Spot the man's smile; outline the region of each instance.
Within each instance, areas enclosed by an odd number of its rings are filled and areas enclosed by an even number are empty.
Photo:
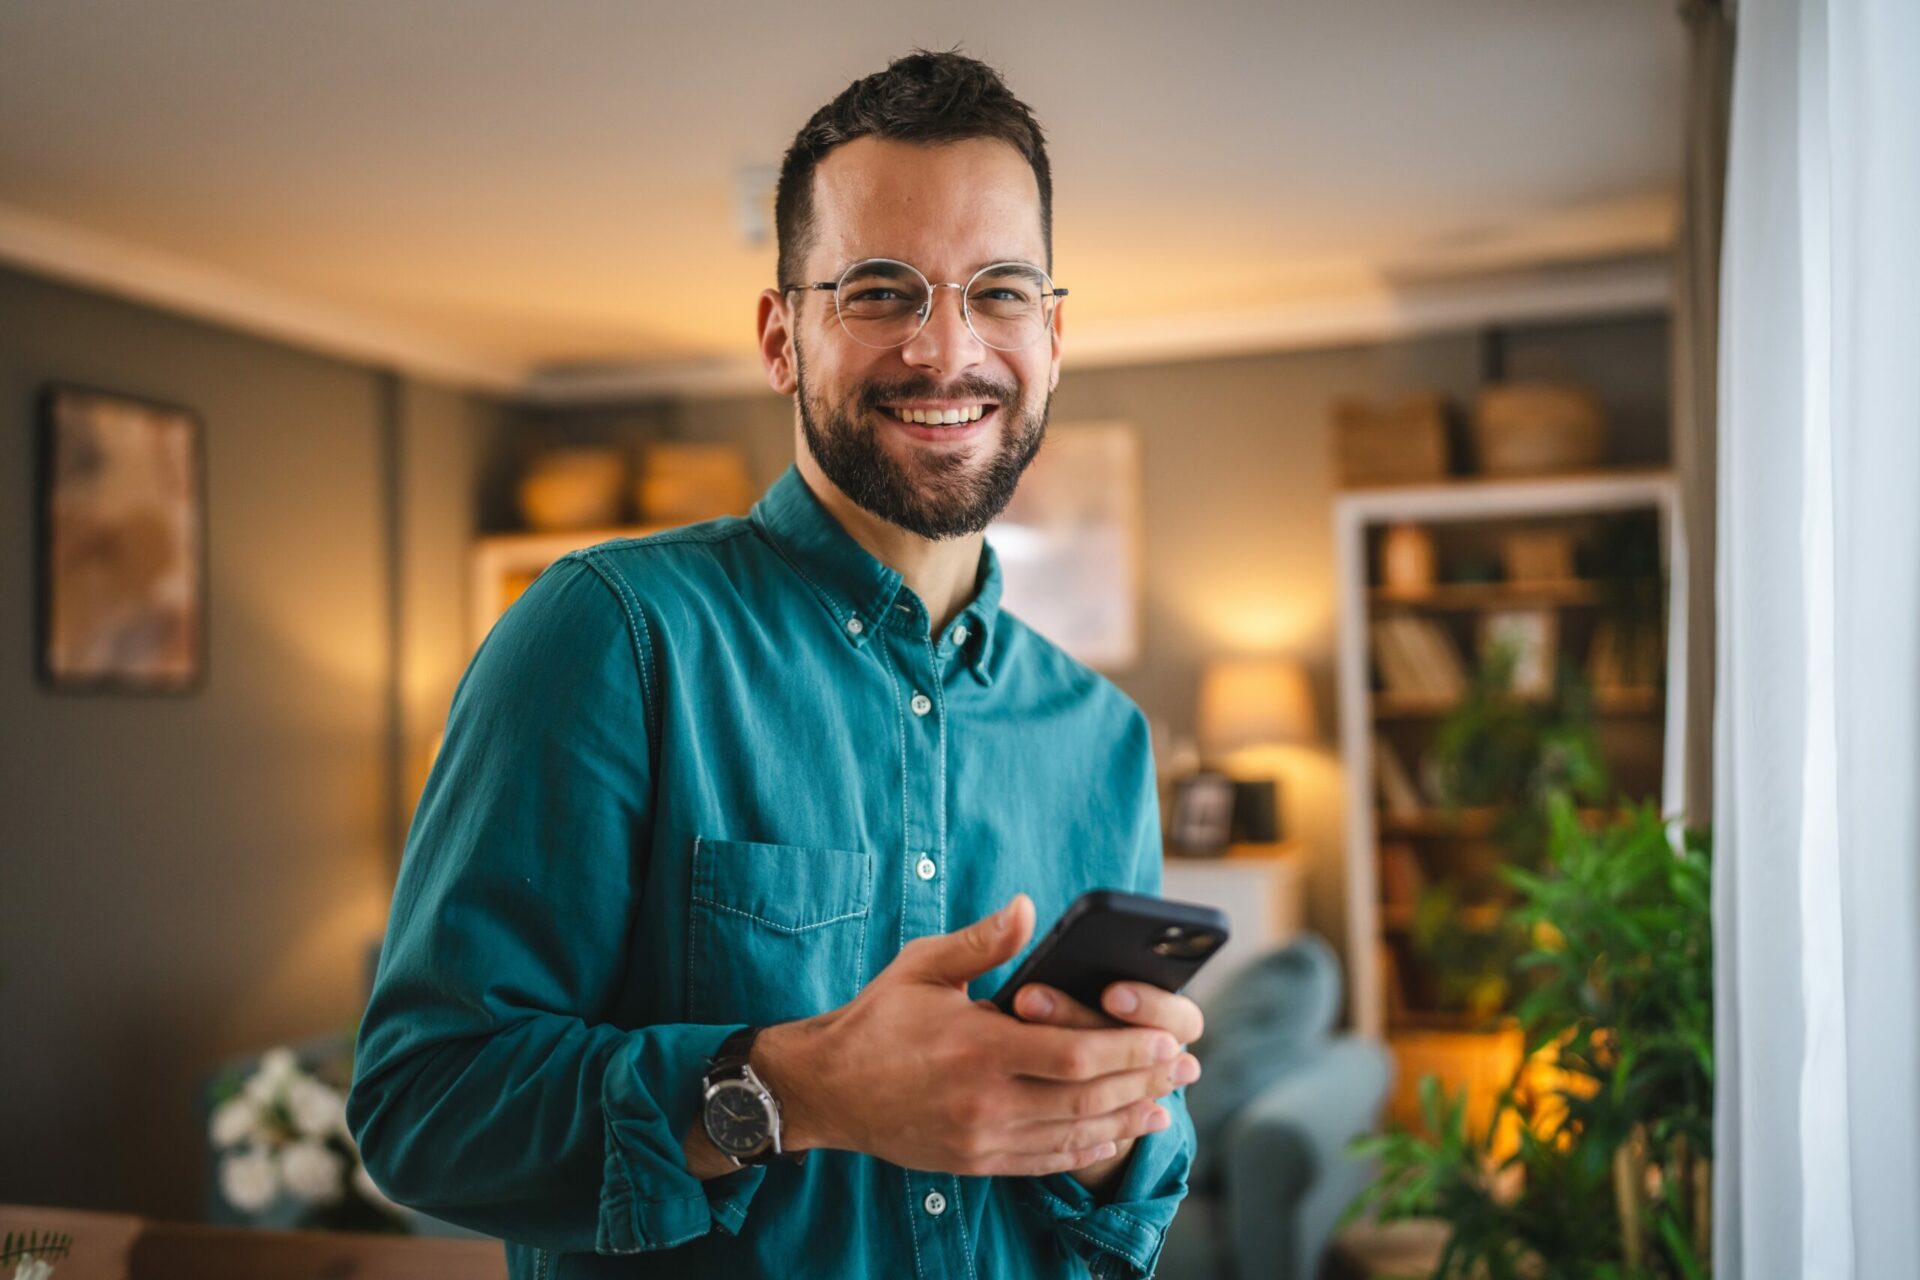
[[[879,416],[901,432],[916,439],[950,444],[970,441],[982,435],[997,421],[998,406],[995,402],[972,401],[904,401],[880,406],[877,412]]]
[[[939,400],[911,400],[886,403],[881,408],[902,422],[930,425],[955,425],[978,421],[998,406],[991,401]]]

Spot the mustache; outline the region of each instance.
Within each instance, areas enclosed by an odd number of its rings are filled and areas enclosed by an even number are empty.
[[[886,382],[867,383],[861,388],[860,401],[864,408],[876,409],[889,400],[912,399],[927,399],[992,400],[1004,405],[1015,404],[1019,395],[1019,385],[978,374],[968,374],[944,385],[923,377]]]

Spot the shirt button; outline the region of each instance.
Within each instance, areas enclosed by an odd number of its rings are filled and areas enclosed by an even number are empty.
[[[849,617],[845,624],[845,628],[849,634],[857,636],[861,634],[864,629],[864,625],[862,621],[859,617]]]
[[[963,623],[952,628],[951,637],[952,643],[957,646],[964,645],[969,635],[968,629]]]
[[[937,1191],[932,1191],[927,1194],[923,1202],[925,1209],[930,1215],[937,1216],[943,1214],[947,1206],[947,1201],[943,1194]]]
[[[923,854],[916,864],[915,871],[919,878],[924,881],[933,879],[937,872],[936,864],[931,858]]]
[[[916,716],[925,716],[932,709],[932,701],[924,694],[915,692],[910,701],[911,709]]]

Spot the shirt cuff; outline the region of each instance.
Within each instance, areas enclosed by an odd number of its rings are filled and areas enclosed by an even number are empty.
[[[625,1254],[669,1248],[719,1229],[736,1236],[742,1227],[752,1199],[767,1174],[766,1166],[750,1166],[704,1181],[689,1171],[682,1143],[690,1125],[699,1122],[702,1074],[723,1040],[740,1027],[676,1024],[636,1031],[610,1061],[602,1083],[602,1111],[605,1127],[605,1165],[595,1247],[599,1254]]]
[[[1195,1148],[1194,1130],[1186,1108],[1184,1087],[1167,1098],[1173,1122],[1168,1128],[1136,1138],[1110,1199],[1103,1203],[1071,1174],[1050,1174],[1023,1180],[1026,1203],[1054,1223],[1063,1241],[1085,1260],[1097,1280],[1132,1280],[1153,1275],[1168,1226],[1187,1191],[1187,1175]]]

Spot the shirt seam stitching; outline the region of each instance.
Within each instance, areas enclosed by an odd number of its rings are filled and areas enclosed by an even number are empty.
[[[870,911],[870,907],[865,905],[856,910],[849,910],[839,915],[802,925],[788,925],[753,912],[711,899],[694,892],[691,896],[693,901],[717,910],[740,916],[787,934],[798,934],[863,916]]]
[[[625,577],[616,567],[604,562],[603,557],[592,549],[582,552],[582,561],[614,592],[628,620],[630,639],[638,661],[644,714],[657,739],[659,700],[654,695],[654,682],[650,659],[651,635],[636,594]]]
[[[740,526],[701,532],[685,528],[668,530],[649,534],[618,536],[578,550],[581,554],[602,552],[612,550],[690,544],[710,545],[731,540],[752,533],[752,526],[743,519]]]

